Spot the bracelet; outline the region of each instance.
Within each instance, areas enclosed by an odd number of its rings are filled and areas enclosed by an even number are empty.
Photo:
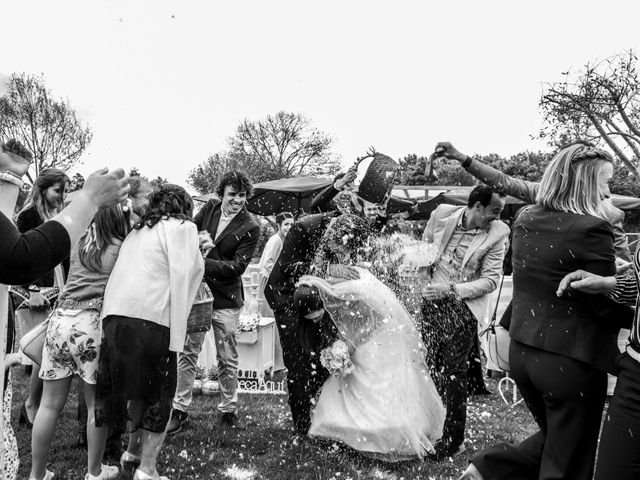
[[[469,156],[466,156],[466,159],[462,162],[461,166],[465,169],[467,169],[471,164],[473,159]]]
[[[449,295],[453,297],[458,297],[458,294],[455,288],[455,284],[451,283],[450,285],[449,283]]]
[[[5,182],[11,183],[16,186],[20,189],[22,189],[24,185],[24,182],[17,175],[7,171],[2,171],[4,172],[0,172],[0,181]]]

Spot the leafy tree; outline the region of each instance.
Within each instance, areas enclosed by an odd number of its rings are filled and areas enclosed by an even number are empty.
[[[44,84],[44,78],[21,73],[11,75],[6,83],[6,94],[0,97],[0,141],[5,141],[11,138],[15,138],[24,144],[34,155],[33,172],[28,172],[27,177],[32,182],[42,169],[53,167],[67,170],[75,164],[92,139],[92,133],[89,127],[83,126],[77,118],[74,110],[66,100],[53,98],[51,91]]]
[[[546,138],[556,145],[565,143],[576,138],[588,139],[608,146],[631,173],[636,177],[640,176],[638,161],[640,157],[640,80],[637,69],[638,59],[632,50],[595,63],[586,65],[576,72],[563,72],[564,80],[547,84],[543,93],[540,104],[545,124],[540,133],[540,138]]]
[[[339,159],[330,152],[332,141],[331,137],[313,127],[308,119],[302,115],[282,111],[258,121],[243,120],[233,136],[228,139],[228,150],[212,156],[189,173],[188,181],[200,193],[208,193],[213,190],[220,175],[231,169],[243,170],[255,183],[298,175],[325,176],[336,174],[342,168]]]

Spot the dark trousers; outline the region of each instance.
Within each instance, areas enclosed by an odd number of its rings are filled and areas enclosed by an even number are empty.
[[[541,480],[547,479],[592,480],[597,442],[607,387],[607,375],[585,363],[567,357],[528,346],[511,339],[510,353],[511,376],[515,381],[540,430],[518,445],[500,444],[476,455],[471,461],[487,480],[496,479]],[[621,477],[614,475],[606,479],[617,479]]]
[[[443,451],[454,450],[464,441],[468,388],[468,360],[473,347],[474,339],[477,339],[477,321],[468,307],[463,301],[450,297],[431,301],[424,301],[422,307],[423,322],[422,335],[427,351],[426,361],[435,384],[447,409],[442,439]]]
[[[470,395],[487,392],[487,389],[484,380],[480,343],[478,335],[476,334],[473,341],[472,348],[469,355],[468,362],[468,370],[467,374],[468,380],[468,391]]]
[[[329,375],[328,371],[320,365],[319,357],[311,355],[302,348],[298,335],[297,324],[297,318],[292,307],[274,311],[274,315],[280,338],[282,348],[284,365],[287,369],[287,380],[290,406],[295,427],[299,433],[306,434],[310,428],[312,400]]]
[[[640,478],[640,364],[625,353],[620,359],[617,383],[604,420],[603,430],[601,434],[595,478],[597,480],[635,480]]]

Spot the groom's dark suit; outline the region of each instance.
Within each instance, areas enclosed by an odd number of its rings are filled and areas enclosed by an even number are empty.
[[[282,250],[269,278],[265,290],[265,297],[273,311],[281,341],[284,363],[288,371],[287,376],[289,395],[289,401],[295,426],[300,433],[306,434],[310,425],[311,400],[328,376],[328,372],[320,365],[318,356],[313,357],[302,349],[297,330],[297,317],[293,303],[293,297],[296,283],[301,276],[308,273],[323,234],[330,222],[339,212],[329,212],[306,216],[294,224],[284,240]]]

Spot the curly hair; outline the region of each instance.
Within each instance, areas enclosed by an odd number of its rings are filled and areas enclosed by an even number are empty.
[[[245,191],[248,199],[253,193],[253,186],[250,180],[245,173],[237,170],[231,170],[223,175],[216,188],[216,193],[219,198],[222,199],[226,187],[231,186],[238,192]]]
[[[172,184],[166,184],[161,186],[150,194],[149,199],[149,204],[146,211],[140,218],[133,228],[139,230],[146,226],[151,228],[163,219],[174,218],[182,220],[192,220],[193,203],[191,197],[182,187]]]

